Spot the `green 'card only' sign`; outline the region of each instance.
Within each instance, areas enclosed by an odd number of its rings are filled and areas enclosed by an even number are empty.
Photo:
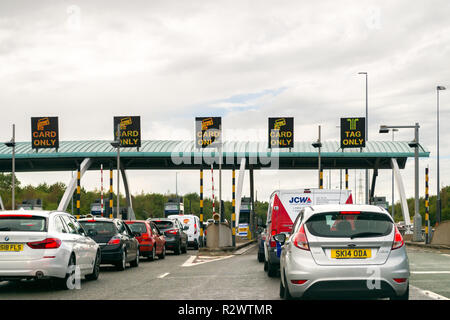
[[[341,118],[341,145],[340,143],[342,149],[347,148],[361,148],[365,147],[366,138],[365,137],[365,118]]]

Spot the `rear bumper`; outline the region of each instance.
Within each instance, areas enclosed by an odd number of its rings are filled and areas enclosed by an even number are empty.
[[[165,243],[166,249],[173,249],[177,248],[180,244],[180,237],[166,237],[166,245]]]
[[[384,297],[399,296],[405,293],[408,287],[410,274],[408,259],[404,248],[395,250],[391,253],[386,263],[379,265],[350,265],[346,266],[342,265],[338,266],[320,265],[316,264],[309,251],[302,252],[300,256],[297,254],[295,258],[288,258],[288,261],[282,261],[282,272],[286,274],[288,288],[293,297],[332,295],[338,294],[340,298],[346,295],[353,297]],[[291,280],[308,280],[303,284],[293,284]],[[405,282],[399,283],[393,280],[397,278],[407,279]]]
[[[60,278],[64,278],[66,274],[67,270],[68,261],[63,261],[64,259],[56,257],[54,258],[46,258],[34,260],[26,261],[0,261],[0,280],[17,279],[27,279],[36,278],[37,273],[42,273],[42,278],[55,277]]]
[[[151,244],[139,244],[139,250],[141,255],[146,255],[151,254],[151,253],[153,249],[153,245]]]
[[[115,246],[101,246],[101,264],[113,264],[122,260],[122,248],[119,244]]]

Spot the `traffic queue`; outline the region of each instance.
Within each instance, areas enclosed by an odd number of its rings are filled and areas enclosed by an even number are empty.
[[[59,211],[29,210],[2,211],[0,215],[0,281],[14,281],[29,280],[48,281],[57,288],[66,289],[73,289],[77,281],[84,277],[87,280],[97,280],[101,270],[100,265],[113,265],[117,271],[125,271],[128,265],[133,268],[139,267],[141,256],[151,261],[157,259],[165,259],[167,250],[171,250],[177,255],[187,252],[189,241],[186,233],[189,229],[189,225],[184,225],[183,220],[176,216],[169,218],[156,218],[145,220],[131,220],[113,219],[90,215],[79,219],[68,213]],[[198,248],[198,243],[192,247]]]

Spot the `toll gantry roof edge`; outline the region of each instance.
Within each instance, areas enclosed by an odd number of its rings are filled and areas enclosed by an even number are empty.
[[[75,170],[85,157],[93,160],[90,170],[99,170],[102,163],[106,170],[111,164],[115,165],[117,154],[117,149],[110,145],[110,141],[61,141],[58,151],[54,149],[41,149],[37,152],[31,148],[31,142],[17,142],[15,150],[16,172],[49,171],[68,171]],[[211,162],[205,159],[212,157],[219,157],[218,149],[214,148],[197,149],[194,141],[172,140],[143,140],[140,148],[120,148],[120,157],[125,169],[198,169],[202,166],[198,159],[204,158],[203,167],[209,167]],[[313,147],[311,142],[296,142],[293,149],[267,149],[267,142],[235,141],[225,141],[222,148],[223,156],[223,168],[230,169],[234,166],[238,166],[242,157],[248,159],[247,164],[256,169],[262,168],[283,169],[317,169],[318,163],[318,149]],[[391,169],[390,158],[396,158],[400,168],[404,168],[407,158],[414,158],[414,149],[409,146],[407,141],[367,141],[365,148],[340,149],[340,143],[336,141],[324,141],[321,148],[321,160],[323,169],[387,169]],[[0,143],[0,172],[11,172],[12,161],[12,148]],[[419,157],[429,157],[429,152],[420,145],[419,152]]]

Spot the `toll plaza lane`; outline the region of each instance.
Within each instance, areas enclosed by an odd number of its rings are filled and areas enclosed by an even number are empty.
[[[256,258],[257,246],[253,246],[231,257],[222,257],[218,259],[203,257],[196,257],[198,251],[188,250],[187,254],[175,255],[168,252],[164,260],[149,261],[142,259],[138,268],[128,268],[124,271],[116,271],[114,267],[102,266],[100,276],[97,281],[81,281],[81,289],[68,290],[64,291],[55,289],[45,282],[23,281],[19,283],[15,282],[0,282],[0,300],[15,299],[38,300],[42,299],[49,300],[61,299],[70,300],[84,299],[91,300],[216,300],[279,300],[279,277],[269,278],[263,269],[263,264],[258,262]],[[410,300],[433,300],[450,296],[449,290],[450,274],[430,273],[419,272],[450,270],[450,257],[436,252],[427,252],[407,247],[410,260],[412,273],[411,277]]]

